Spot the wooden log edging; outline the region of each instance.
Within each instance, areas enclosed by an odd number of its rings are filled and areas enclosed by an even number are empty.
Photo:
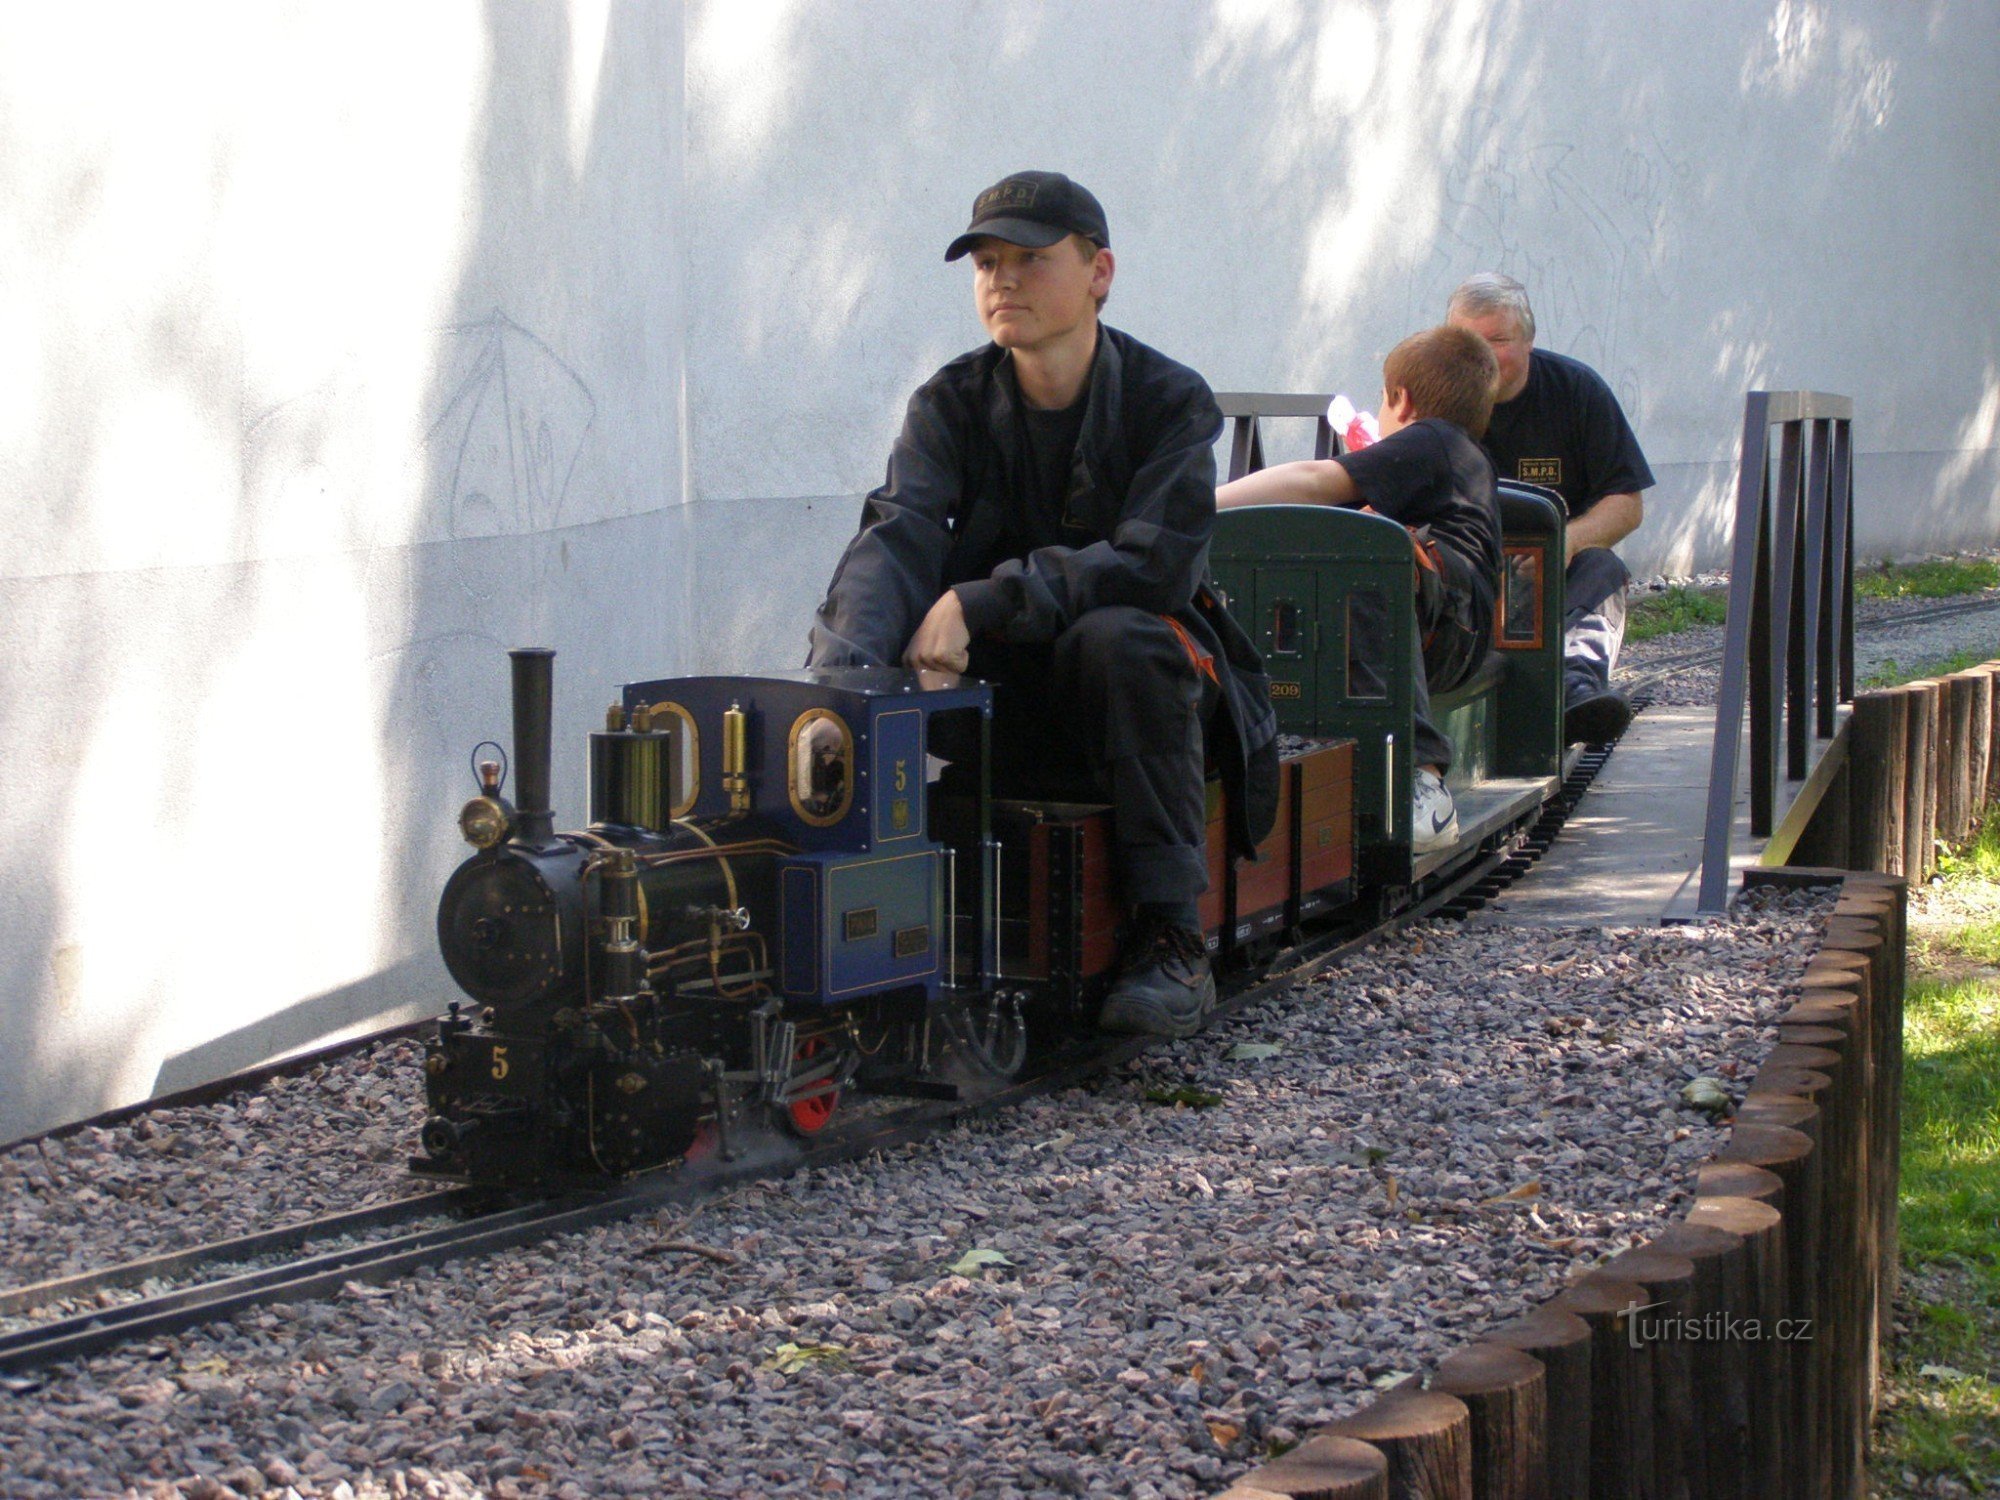
[[[1545,1305],[1442,1359],[1423,1390],[1400,1386],[1286,1455],[1244,1474],[1223,1500],[1382,1496],[1386,1500],[1864,1500],[1868,1436],[1896,1285],[1898,1172],[1907,881],[1891,874],[1772,869],[1747,872],[1746,884],[1839,885],[1837,901],[1774,1047],[1735,1114],[1727,1143],[1696,1171],[1695,1200],[1685,1217],[1644,1244],[1586,1272]],[[1975,715],[1962,730],[1969,740],[1982,731]]]
[[[1940,679],[1924,679],[1855,696],[1849,725],[1846,786],[1837,806],[1824,802],[1799,842],[1848,870],[1902,875],[1914,882],[1926,881],[1936,868],[1936,842],[1962,843],[1976,831],[1983,810],[2000,800],[2000,662],[1988,662]]]

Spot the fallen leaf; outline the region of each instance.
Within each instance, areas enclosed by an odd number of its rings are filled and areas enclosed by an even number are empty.
[[[993,1249],[976,1248],[967,1252],[949,1268],[952,1274],[969,1277],[978,1275],[981,1270],[990,1266],[1011,1267],[1014,1263],[1003,1253]]]
[[[1684,1105],[1714,1116],[1725,1112],[1732,1106],[1732,1100],[1727,1090],[1719,1080],[1710,1076],[1701,1076],[1691,1081],[1680,1090],[1680,1099]]]
[[[795,1374],[814,1366],[840,1371],[851,1368],[845,1350],[837,1345],[814,1343],[796,1343],[788,1342],[780,1345],[764,1363],[764,1368],[773,1369],[783,1374]]]
[[[1241,1437],[1242,1429],[1236,1424],[1216,1418],[1207,1418],[1206,1425],[1212,1439],[1219,1448],[1227,1449]]]
[[[1225,1057],[1230,1060],[1264,1060],[1282,1055],[1284,1050],[1282,1044],[1245,1042],[1233,1045]]]
[[[1491,1206],[1527,1202],[1539,1197],[1543,1190],[1540,1180],[1531,1180],[1503,1193],[1481,1201],[1483,1206]]]
[[[1217,1106],[1224,1102],[1224,1095],[1186,1085],[1170,1089],[1161,1087],[1148,1088],[1143,1096],[1149,1103],[1172,1106],[1184,1106],[1197,1109],[1205,1109]]]
[[[1389,1205],[1392,1209],[1396,1207],[1399,1199],[1399,1187],[1394,1175],[1384,1171],[1381,1175]]]
[[[1370,1383],[1373,1388],[1380,1389],[1387,1389],[1409,1379],[1412,1372],[1405,1372],[1390,1370],[1374,1378]]]

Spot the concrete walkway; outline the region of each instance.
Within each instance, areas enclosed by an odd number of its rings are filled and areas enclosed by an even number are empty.
[[[1529,873],[1492,904],[1468,918],[1468,925],[1654,926],[1668,917],[1691,918],[1699,869],[1713,731],[1713,709],[1660,706],[1639,713],[1549,850]],[[1756,856],[1747,834],[1747,795],[1739,794],[1737,835],[1732,844],[1733,864],[1749,864]]]

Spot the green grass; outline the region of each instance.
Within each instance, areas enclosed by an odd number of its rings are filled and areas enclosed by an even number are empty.
[[[1858,685],[1860,690],[1888,687],[1927,678],[1939,677],[1967,669],[1991,659],[1989,653],[1975,649],[1964,649],[1945,657],[1907,667],[1892,658],[1885,659],[1878,667],[1863,678]]]
[[[1727,590],[1699,590],[1677,586],[1659,594],[1649,595],[1633,600],[1628,608],[1626,640],[1645,641],[1705,626],[1722,624],[1725,618]]]
[[[2000,588],[2000,561],[1981,559],[1936,559],[1907,564],[1882,564],[1856,568],[1855,581],[1856,596],[1868,598],[1944,598]],[[1678,585],[1661,593],[1634,598],[1629,606],[1626,639],[1639,642],[1724,623],[1728,589],[1701,590]],[[1892,681],[1903,681],[1922,674],[1912,673]],[[1888,685],[1886,680],[1868,685]]]
[[[1906,996],[1901,1228],[1905,1289],[1900,1308],[1908,1332],[1899,1340],[1884,1388],[1884,1415],[1874,1467],[1875,1495],[1896,1496],[1918,1493],[1901,1481],[1909,1473],[1923,1486],[1946,1474],[1980,1494],[2000,1485],[2000,817],[1990,817],[1978,841],[1945,860],[1942,898],[1913,913],[1910,987]]]
[[[1967,594],[2000,587],[2000,561],[1939,559],[1906,564],[1856,568],[1855,587],[1856,596],[1872,598],[1940,598]]]

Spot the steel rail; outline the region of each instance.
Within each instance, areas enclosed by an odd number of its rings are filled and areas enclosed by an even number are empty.
[[[1856,637],[1889,632],[1899,628],[1965,616],[2000,612],[2000,599],[1976,599],[1888,616],[1855,620]],[[1642,668],[1631,673],[1634,683],[1651,684],[1671,669],[1719,661],[1722,654],[1722,646],[1717,644],[1648,660]],[[1720,626],[1706,627],[1719,630]]]
[[[182,1247],[102,1268],[0,1290],[0,1318],[16,1318],[53,1303],[94,1297],[102,1292],[140,1286],[147,1282],[181,1279],[211,1267],[241,1265],[262,1257],[293,1251],[315,1241],[391,1227],[425,1217],[463,1212],[493,1200],[491,1191],[460,1187],[417,1194],[388,1203],[298,1222],[246,1236]]]

